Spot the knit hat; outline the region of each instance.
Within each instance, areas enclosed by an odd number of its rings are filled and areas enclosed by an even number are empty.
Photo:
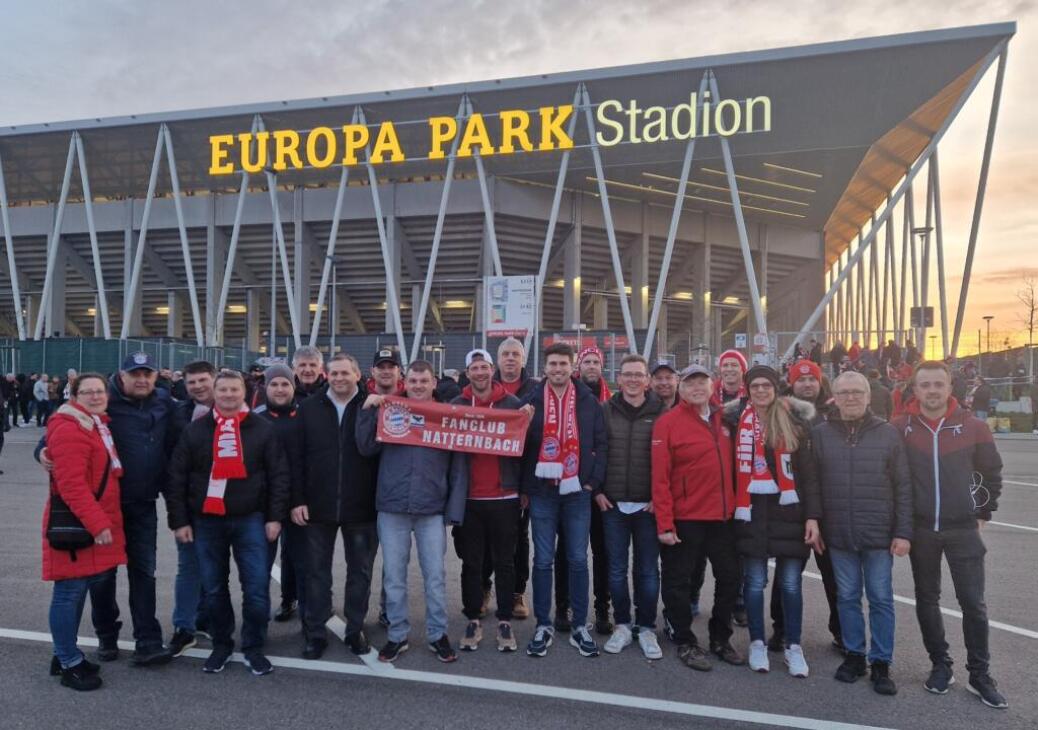
[[[737,350],[729,349],[720,354],[718,361],[718,368],[722,365],[727,358],[735,359],[738,363],[743,373],[747,373],[748,365],[745,356]]]
[[[295,384],[294,375],[293,371],[286,365],[282,363],[276,363],[266,368],[263,373],[264,381],[264,386],[269,385],[272,380],[278,377],[284,377],[291,383]]]
[[[744,376],[744,383],[748,389],[753,380],[764,378],[770,381],[776,390],[778,390],[780,379],[779,373],[771,367],[764,365],[756,365],[747,371]]]
[[[600,360],[604,362],[604,357],[602,351],[596,346],[592,345],[581,350],[577,358],[576,363],[578,367],[586,356],[590,355],[597,355]]]
[[[794,385],[797,380],[804,376],[811,375],[821,383],[822,377],[821,369],[815,362],[806,359],[802,359],[793,364],[789,369],[787,377],[790,386]]]

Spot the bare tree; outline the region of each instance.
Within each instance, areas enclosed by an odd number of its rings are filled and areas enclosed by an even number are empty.
[[[1028,333],[1028,344],[1033,345],[1035,328],[1038,324],[1038,281],[1033,273],[1028,273],[1023,276],[1023,287],[1017,291],[1017,297],[1024,309],[1024,313],[1017,317]]]

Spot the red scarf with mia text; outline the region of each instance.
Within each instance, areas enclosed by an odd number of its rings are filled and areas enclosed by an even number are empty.
[[[579,479],[579,460],[580,448],[576,409],[576,385],[572,382],[568,382],[566,390],[561,397],[557,397],[549,384],[544,384],[544,411],[543,436],[535,472],[536,477],[558,481],[561,495],[579,492],[582,488]]]
[[[768,465],[766,458],[764,429],[755,407],[747,406],[740,418],[737,445],[737,486],[735,519],[747,522],[751,521],[751,494],[779,494],[779,505],[791,505],[799,502],[791,464],[791,454],[782,446],[774,448],[774,459],[778,478],[777,482]]]
[[[241,424],[249,412],[248,407],[243,405],[242,410],[233,417],[222,416],[215,408],[212,412],[216,425],[213,444],[213,463],[202,513],[221,516],[227,514],[224,499],[228,479],[241,479],[247,477],[241,437]]]

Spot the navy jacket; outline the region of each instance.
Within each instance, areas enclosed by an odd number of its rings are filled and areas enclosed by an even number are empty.
[[[576,399],[577,423],[580,445],[579,479],[584,487],[589,487],[596,492],[601,490],[605,482],[608,452],[608,440],[604,415],[597,396],[584,384],[574,380],[577,391]],[[522,401],[522,405],[533,404],[534,412],[528,431],[523,461],[523,477],[521,491],[528,494],[558,495],[558,486],[553,481],[540,479],[534,474],[543,438],[544,406],[544,387],[536,387]]]
[[[155,500],[166,485],[168,456],[175,447],[173,421],[174,402],[166,389],[157,388],[146,399],[131,399],[123,393],[117,374],[109,381],[109,400],[107,412],[110,418],[109,426],[124,472],[120,480],[121,502]]]

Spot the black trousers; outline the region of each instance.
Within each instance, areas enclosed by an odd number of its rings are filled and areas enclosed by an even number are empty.
[[[661,593],[667,618],[674,629],[674,639],[677,644],[697,644],[697,638],[692,630],[691,602],[695,586],[693,580],[701,560],[709,560],[715,579],[715,592],[712,613],[708,626],[710,643],[725,643],[732,636],[731,619],[739,589],[741,574],[735,543],[735,534],[732,522],[676,521],[675,532],[681,542],[673,546],[661,545]]]
[[[989,668],[989,629],[985,599],[985,574],[984,557],[987,551],[977,527],[934,531],[916,526],[910,557],[915,585],[916,611],[926,649],[932,662],[943,662],[951,664],[939,602],[942,578],[941,568],[942,554],[947,560],[956,596],[963,615],[962,625],[967,656],[966,668],[972,674],[986,674]]]
[[[592,575],[594,599],[594,608],[596,613],[608,614],[610,606],[608,559],[606,553],[602,513],[596,504],[592,501],[590,536],[590,544],[592,555]],[[569,599],[568,570],[559,570],[560,565],[566,566],[566,555],[563,535],[561,531],[558,536],[555,565],[555,593],[556,609],[569,609]]]
[[[530,518],[528,509],[520,509],[517,524],[517,530],[516,545],[514,557],[514,594],[525,594],[530,577],[530,536],[529,532]],[[484,561],[482,575],[482,589],[486,592],[491,591],[494,568],[492,561]],[[488,555],[491,548],[489,539],[485,547]]]
[[[467,500],[464,523],[454,531],[455,548],[462,561],[461,584],[464,615],[470,620],[479,620],[483,598],[483,576],[487,564],[493,567],[497,606],[496,616],[500,621],[512,620],[513,597],[516,592],[515,563],[516,542],[520,520],[519,498],[502,500]]]
[[[342,532],[347,573],[345,585],[343,613],[346,619],[346,635],[353,635],[362,630],[368,606],[374,561],[378,546],[377,528],[374,523],[361,524],[311,523],[306,528],[306,600],[304,620],[304,633],[308,639],[323,639],[325,635],[325,622],[332,616],[332,563],[337,533]]]

